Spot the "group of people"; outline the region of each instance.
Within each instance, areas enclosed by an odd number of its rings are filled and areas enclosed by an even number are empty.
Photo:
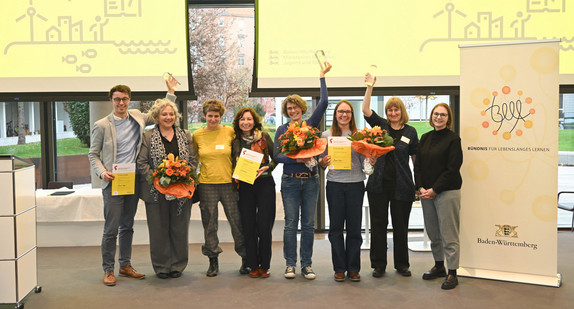
[[[222,252],[217,234],[218,226],[218,203],[222,204],[231,229],[236,251],[242,260],[239,272],[254,277],[269,278],[272,249],[272,230],[276,214],[275,183],[271,173],[277,164],[282,163],[281,194],[285,216],[283,250],[286,266],[284,277],[291,280],[297,276],[297,236],[299,225],[301,229],[299,260],[301,275],[310,281],[316,277],[312,267],[315,215],[321,183],[319,169],[331,166],[331,157],[328,151],[314,158],[293,159],[281,154],[280,136],[287,131],[289,124],[301,124],[307,109],[306,101],[297,95],[290,95],[282,101],[281,112],[290,121],[277,128],[274,141],[263,129],[260,118],[252,108],[243,108],[235,115],[232,128],[219,123],[226,109],[219,100],[207,100],[202,109],[207,125],[191,134],[178,126],[181,116],[175,103],[175,80],[171,78],[166,82],[168,89],[166,98],[158,99],[147,114],[128,109],[131,93],[127,86],[119,85],[110,90],[109,97],[114,109],[110,115],[96,122],[93,129],[89,158],[96,175],[102,179],[105,224],[101,246],[105,285],[116,285],[114,270],[116,241],[119,237],[119,275],[143,280],[145,275],[137,272],[131,265],[131,248],[134,218],[139,197],[145,202],[150,239],[150,255],[156,276],[163,279],[180,277],[188,262],[188,229],[191,212],[191,200],[163,194],[145,180],[169,153],[179,157],[199,172],[197,190],[205,240],[201,252],[209,258],[208,277],[218,276],[219,268],[218,255]],[[441,103],[432,108],[429,124],[435,129],[418,139],[417,131],[408,124],[409,118],[404,104],[399,97],[390,98],[384,107],[386,117],[381,117],[369,107],[376,78],[367,73],[365,77],[366,90],[362,106],[363,117],[370,126],[378,126],[387,131],[394,140],[394,150],[376,159],[369,158],[351,149],[351,168],[347,170],[328,169],[326,191],[330,222],[329,237],[335,281],[360,281],[361,226],[363,197],[367,191],[372,227],[370,258],[373,277],[382,277],[386,272],[388,211],[390,207],[393,231],[394,267],[399,275],[411,276],[407,243],[409,215],[416,195],[421,199],[426,230],[430,239],[435,265],[422,276],[426,280],[444,277],[442,289],[456,288],[459,251],[459,223],[462,153],[460,138],[452,130],[453,116],[448,104]],[[349,136],[357,131],[355,113],[351,102],[344,100],[335,105],[331,128],[322,133],[322,137]],[[232,174],[243,147],[261,153],[263,157],[253,185],[233,179]],[[135,194],[113,196],[110,183],[114,180],[112,165],[121,163],[137,163]],[[325,76],[332,66],[326,61],[320,71],[320,101],[305,123],[315,128],[319,125],[328,106],[328,97]],[[372,174],[367,176],[363,167],[366,159],[374,166]],[[155,124],[154,129],[144,132],[145,126]],[[414,164],[414,178],[409,162]]]

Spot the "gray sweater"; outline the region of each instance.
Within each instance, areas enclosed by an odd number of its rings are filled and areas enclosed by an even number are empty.
[[[358,153],[351,149],[351,154],[352,166],[350,170],[337,170],[329,169],[326,177],[327,181],[342,183],[352,183],[364,181],[366,177],[365,176],[362,170],[362,164],[365,158],[364,156]],[[325,138],[331,137],[331,130],[327,130],[322,133],[322,137]],[[342,132],[342,136],[347,136],[351,134],[351,131]],[[328,146],[324,154],[321,156],[328,155]]]

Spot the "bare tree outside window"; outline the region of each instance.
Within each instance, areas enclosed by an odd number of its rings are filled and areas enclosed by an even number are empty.
[[[196,122],[202,119],[201,104],[210,99],[217,99],[223,102],[228,112],[223,116],[223,121],[230,121],[237,106],[246,105],[251,81],[251,68],[238,65],[239,48],[238,43],[230,38],[238,36],[232,36],[229,29],[235,20],[222,8],[208,9],[190,9],[189,13],[190,31],[190,58],[193,76],[194,89],[199,101],[188,104],[188,112],[191,122]],[[223,18],[226,27],[220,27]]]
[[[18,139],[17,144],[20,145],[26,144],[26,135],[24,119],[25,119],[24,114],[24,102],[19,102],[17,103],[18,127]]]

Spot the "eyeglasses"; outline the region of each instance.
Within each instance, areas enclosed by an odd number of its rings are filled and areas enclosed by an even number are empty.
[[[350,114],[353,112],[349,110],[337,110],[337,113],[340,114]]]
[[[446,113],[442,113],[434,112],[433,115],[438,118],[441,117],[446,117],[449,115]]]
[[[125,103],[129,102],[130,100],[130,98],[128,97],[118,98],[120,97],[116,97],[112,99],[115,103],[120,103],[118,102],[123,101]]]

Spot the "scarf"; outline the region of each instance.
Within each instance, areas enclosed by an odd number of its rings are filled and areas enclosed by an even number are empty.
[[[158,125],[156,125],[152,131],[152,134],[150,148],[150,157],[154,168],[158,166],[162,163],[163,159],[167,159],[167,155],[162,141],[161,136]],[[189,143],[186,136],[185,131],[178,127],[174,127],[175,136],[177,140],[179,152],[179,159],[189,161],[189,153],[188,149]],[[181,215],[183,206],[187,202],[187,198],[178,198],[177,200],[178,204],[177,215]],[[158,195],[159,193],[153,184],[150,189],[150,193],[152,196],[154,201],[158,202]]]

